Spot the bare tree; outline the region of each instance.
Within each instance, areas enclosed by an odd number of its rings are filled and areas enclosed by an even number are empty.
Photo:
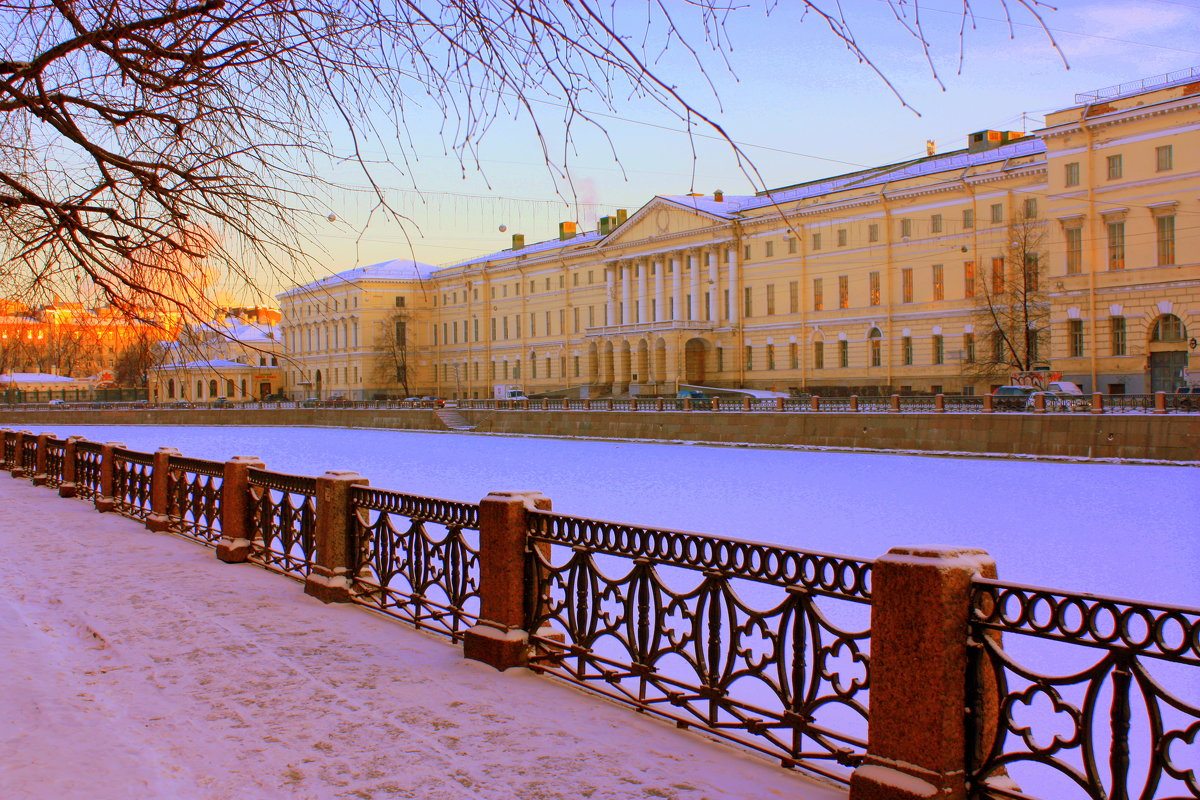
[[[172,307],[194,312],[214,278],[224,274],[252,285],[266,267],[290,272],[305,257],[304,234],[323,207],[321,175],[347,160],[361,168],[383,213],[390,213],[362,144],[394,141],[390,160],[402,162],[414,155],[405,127],[411,107],[432,106],[445,120],[443,137],[465,168],[478,169],[477,144],[498,116],[522,115],[533,122],[541,151],[569,190],[568,158],[572,126],[591,123],[602,131],[601,117],[629,98],[649,99],[674,112],[686,124],[724,133],[678,85],[703,85],[708,65],[721,62],[729,47],[726,23],[739,10],[737,0],[691,0],[676,7],[650,0],[642,13],[628,13],[635,4],[593,0],[230,0],[0,0],[0,283],[5,291],[68,291],[93,283],[110,303],[132,317],[153,321]],[[852,21],[836,0],[804,0],[795,6],[821,23],[859,59],[884,76],[855,38]],[[916,0],[888,0],[875,10],[907,30],[927,57],[930,48]],[[1006,20],[1014,10],[1041,23],[1041,0],[963,0],[963,30],[974,24],[974,6],[997,8]],[[682,49],[694,62],[691,76],[660,76],[654,65],[666,48]],[[552,125],[566,127],[566,143],[544,134]],[[864,26],[879,22],[857,11]]]
[[[409,320],[407,312],[397,311],[378,324],[380,328],[376,336],[375,379],[382,388],[397,389],[401,397],[411,396],[410,385],[411,370],[409,364],[409,337],[408,328]]]
[[[977,305],[974,328],[979,344],[974,351],[974,359],[963,364],[964,374],[982,380],[992,381],[1005,380],[1014,372],[1030,371],[1048,364],[1048,351],[1050,304],[1045,285],[1045,222],[1039,218],[1023,216],[1008,225],[1005,254],[993,259],[976,278]]]

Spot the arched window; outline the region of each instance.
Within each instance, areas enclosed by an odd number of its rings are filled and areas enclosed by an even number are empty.
[[[167,395],[168,399],[174,399],[175,393],[175,386],[174,379],[172,378],[168,380],[167,387]]]
[[[203,380],[197,380],[196,385],[196,400],[199,400],[203,398]]]
[[[245,397],[247,393],[247,388],[246,379],[242,378],[240,384],[240,390],[241,396]]]
[[[226,396],[229,398],[233,398],[235,395],[235,385],[233,379],[226,379]]]
[[[1179,317],[1173,314],[1164,314],[1156,320],[1152,334],[1151,341],[1162,342],[1175,342],[1184,341],[1187,337],[1186,329]]]
[[[872,328],[868,334],[870,358],[870,366],[875,367],[881,366],[881,331],[877,328]]]
[[[209,384],[209,397],[216,397],[218,393],[217,382],[215,379],[210,379]]]

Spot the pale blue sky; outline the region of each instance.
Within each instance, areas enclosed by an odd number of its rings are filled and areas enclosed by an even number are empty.
[[[698,46],[719,101],[677,46],[656,64],[660,74],[745,146],[766,186],[780,186],[923,155],[926,139],[935,139],[939,152],[962,148],[967,134],[980,129],[1033,130],[1046,112],[1074,105],[1074,94],[1200,64],[1200,0],[1064,0],[1041,11],[1062,52],[1056,52],[1033,18],[1009,0],[1015,23],[1010,34],[999,0],[976,0],[975,30],[967,30],[960,72],[957,0],[921,1],[921,12],[943,87],[933,78],[917,42],[891,20],[883,0],[843,1],[860,43],[912,108],[906,108],[876,74],[860,63],[813,16],[800,20],[795,0],[752,0],[726,22],[732,76],[718,54]],[[339,219],[332,224],[317,216],[317,265],[298,277],[408,256],[439,266],[508,247],[511,233],[522,232],[530,243],[556,236],[558,221],[578,218],[585,228],[594,227],[594,208],[573,208],[571,200],[600,204],[600,214],[640,207],[654,195],[721,189],[732,194],[754,191],[752,180],[740,170],[727,144],[684,134],[682,122],[645,101],[619,101],[611,113],[595,102],[605,132],[578,127],[570,160],[570,184],[553,178],[526,121],[498,120],[481,146],[482,174],[447,154],[437,132],[442,120],[426,110],[410,108],[409,132],[419,159],[406,165],[378,166],[375,179],[391,189],[388,200],[413,220],[407,227],[383,219],[367,223],[368,204],[361,193],[338,192],[322,200]],[[619,22],[632,32],[644,28],[644,0],[616,0]],[[561,129],[551,124],[548,134],[557,157],[562,155]],[[541,103],[545,122],[561,118],[561,110]],[[350,168],[337,171],[346,185],[362,184]],[[368,148],[372,156],[384,159],[384,145]],[[667,2],[682,15],[686,4]],[[606,135],[621,160],[615,162]]]

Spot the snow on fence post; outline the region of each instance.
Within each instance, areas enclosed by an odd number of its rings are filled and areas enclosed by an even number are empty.
[[[354,485],[369,485],[368,479],[353,471],[329,471],[316,478],[315,558],[311,571],[305,582],[304,592],[326,603],[341,603],[352,602],[351,593],[356,549],[356,527],[354,523],[355,512],[351,503],[351,490]]]
[[[124,444],[117,442],[109,442],[101,445],[101,458],[100,483],[94,501],[94,506],[98,512],[110,512],[116,507],[115,488],[115,479],[116,475],[115,464],[116,457],[114,452],[116,448],[124,448]]]
[[[48,441],[53,435],[48,433],[44,433],[37,436],[37,444],[34,473],[32,477],[33,484],[40,486],[45,485],[48,481],[47,471]]]
[[[872,569],[871,656],[871,691],[867,755],[851,777],[849,800],[914,800],[932,798],[962,800],[967,796],[966,779],[967,728],[964,716],[969,651],[967,632],[973,577],[996,577],[995,561],[980,548],[931,547],[895,547],[876,560]]]
[[[75,497],[77,492],[76,478],[77,472],[76,443],[85,439],[81,436],[72,436],[65,439],[63,454],[62,479],[58,488],[59,496],[65,498]]]
[[[150,488],[150,513],[146,516],[145,524],[147,529],[158,532],[168,530],[170,526],[168,511],[169,499],[169,487],[170,457],[182,455],[177,449],[169,447],[159,447],[153,455],[153,461]]]
[[[529,510],[551,510],[551,500],[538,492],[492,492],[480,502],[479,590],[480,600],[479,622],[465,633],[463,642],[464,658],[483,662],[500,670],[527,664],[529,655],[528,632],[523,629],[526,622],[525,605],[527,535],[526,515]]]
[[[215,554],[222,561],[228,563],[242,563],[248,559],[255,533],[252,527],[252,513],[253,505],[251,501],[248,472],[250,468],[264,469],[265,465],[259,458],[252,456],[235,456],[223,464],[220,516],[222,535]]]

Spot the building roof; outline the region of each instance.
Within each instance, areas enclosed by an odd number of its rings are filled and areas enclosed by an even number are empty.
[[[594,242],[604,237],[597,231],[591,231],[575,235],[568,239],[563,240],[557,238],[528,245],[517,250],[506,250],[481,256],[454,264],[446,269],[454,269],[477,264],[496,259],[505,259],[517,254],[524,255],[541,254],[548,251],[564,249]]]
[[[436,268],[432,265],[408,259],[395,259],[379,263],[345,270],[281,293],[276,297],[285,297],[293,294],[320,288],[330,288],[366,280],[422,280],[428,278]]]
[[[14,373],[0,374],[0,382],[7,383],[73,383],[76,379],[66,376],[47,373],[28,373],[18,372]]]
[[[222,370],[243,369],[254,367],[258,369],[257,365],[247,364],[226,359],[218,359],[199,360],[185,363],[173,364],[164,364],[154,369],[161,370],[200,369]]]

